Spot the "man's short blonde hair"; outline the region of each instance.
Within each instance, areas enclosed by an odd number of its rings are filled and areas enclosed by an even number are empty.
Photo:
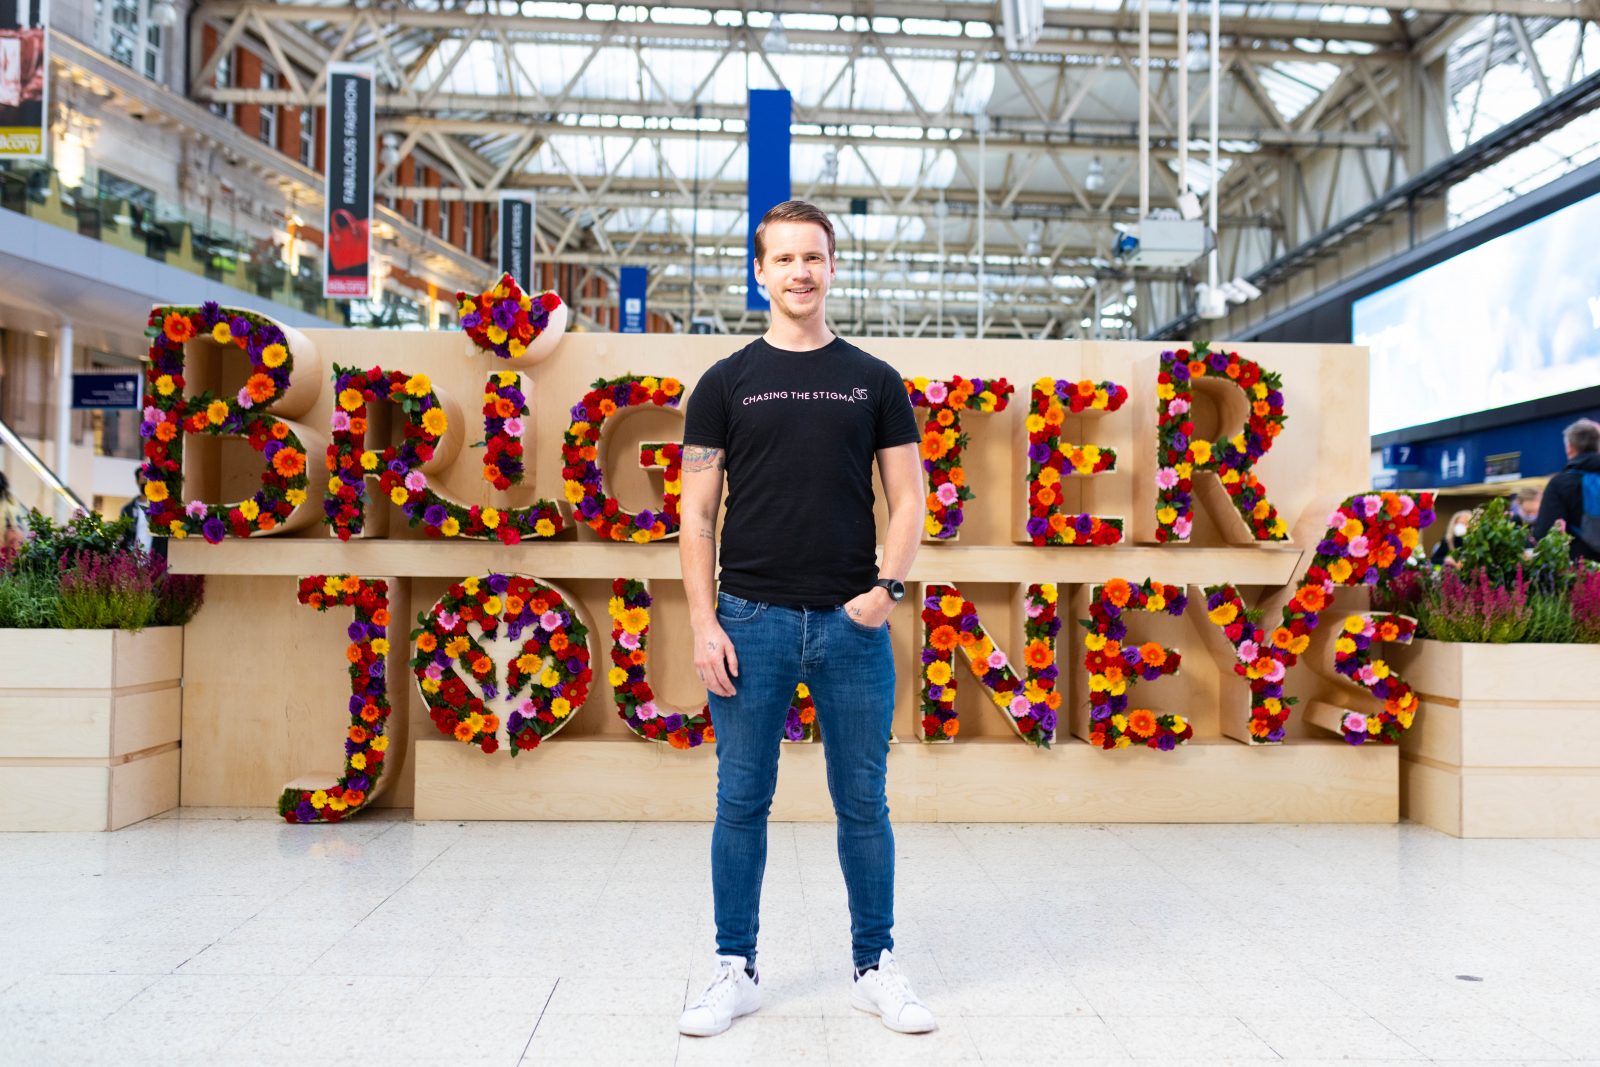
[[[835,256],[835,237],[833,225],[827,214],[807,201],[790,200],[779,204],[768,210],[757,227],[753,238],[755,257],[758,262],[765,258],[765,230],[769,223],[780,222],[796,222],[817,224],[826,234],[830,259]]]

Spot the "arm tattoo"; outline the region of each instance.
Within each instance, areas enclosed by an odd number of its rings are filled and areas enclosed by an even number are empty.
[[[712,529],[707,528],[703,528],[698,532],[699,538],[711,541],[715,541],[715,535]]]
[[[684,447],[682,458],[683,468],[687,471],[698,472],[714,469],[721,471],[725,466],[725,455],[722,449],[693,445]]]

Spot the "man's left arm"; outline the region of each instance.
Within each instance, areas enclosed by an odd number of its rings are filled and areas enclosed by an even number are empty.
[[[879,572],[880,578],[906,579],[921,543],[926,507],[925,480],[917,442],[877,450],[876,456],[888,506],[889,520]],[[895,603],[885,588],[878,586],[848,601],[844,608],[856,622],[871,627],[881,625],[892,613]]]

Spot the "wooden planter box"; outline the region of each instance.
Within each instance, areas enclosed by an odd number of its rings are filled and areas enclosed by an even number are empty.
[[[1600,645],[1497,644],[1455,644],[1421,639],[1409,648],[1395,647],[1385,654],[1418,692],[1422,707],[1402,742],[1401,810],[1404,817],[1462,838],[1600,838],[1600,692]]]
[[[179,799],[179,754],[183,633],[178,626],[139,631],[0,630],[0,830],[112,830],[176,807]]]

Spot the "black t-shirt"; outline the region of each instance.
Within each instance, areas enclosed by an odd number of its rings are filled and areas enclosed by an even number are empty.
[[[689,397],[683,443],[724,450],[727,491],[721,558],[721,589],[741,598],[772,603],[840,604],[870,589],[877,577],[872,469],[876,450],[919,441],[919,433],[902,378],[891,366],[837,337],[821,349],[804,352],[778,350],[761,338],[706,370]]]

